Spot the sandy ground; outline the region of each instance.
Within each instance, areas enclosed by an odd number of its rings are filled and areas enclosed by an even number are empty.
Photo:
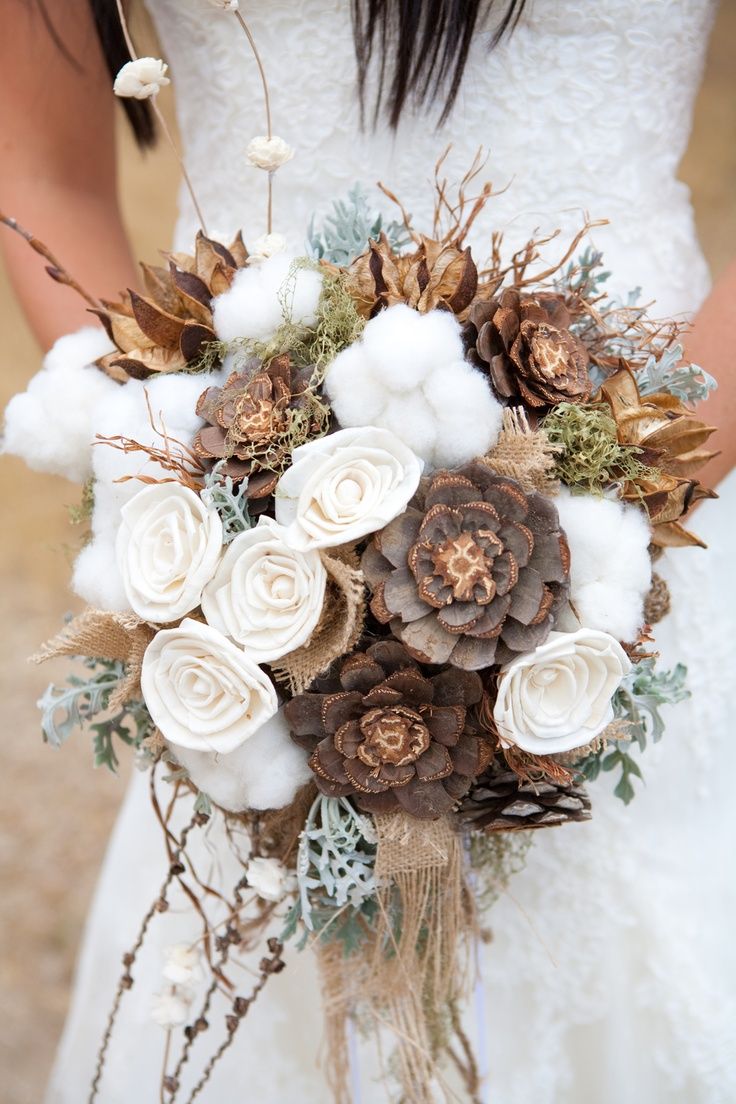
[[[63,1019],[82,923],[126,778],[92,771],[89,741],[79,736],[57,753],[42,745],[34,703],[54,672],[29,666],[24,659],[59,625],[63,614],[76,606],[67,588],[70,560],[78,534],[68,523],[67,505],[77,502],[78,490],[66,482],[33,475],[17,462],[5,458],[0,465],[0,493],[3,509],[0,530],[0,570],[5,630],[0,638],[0,671],[5,720],[0,780],[0,1096],[4,1104],[34,1104],[39,1101]],[[694,135],[680,174],[692,188],[702,242],[715,273],[736,253],[736,74],[733,67],[733,44],[736,39],[736,6],[724,1],[696,114]],[[123,134],[123,201],[137,256],[153,261],[157,247],[169,241],[176,170],[165,148],[141,161]],[[3,335],[3,362],[0,377],[0,407],[21,387],[37,365],[37,351],[0,271],[0,331]]]

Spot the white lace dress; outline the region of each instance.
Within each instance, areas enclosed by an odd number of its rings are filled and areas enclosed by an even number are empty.
[[[657,629],[663,663],[688,662],[693,699],[671,712],[666,738],[645,756],[646,786],[627,810],[611,794],[607,776],[594,785],[594,821],[536,835],[527,865],[490,916],[495,936],[482,958],[485,1017],[470,1009],[468,1022],[489,1073],[488,1099],[504,1104],[729,1104],[736,1102],[736,895],[733,875],[735,742],[731,723],[736,601],[725,538],[736,508],[736,481],[730,477],[717,508],[699,513],[696,526],[713,548],[680,551],[666,567],[676,612]],[[611,222],[593,235],[622,294],[638,284],[664,315],[692,312],[708,291],[707,271],[696,240],[687,189],[675,176],[688,136],[714,5],[710,0],[530,0],[514,35],[489,56],[485,32],[475,40],[458,104],[441,132],[424,116],[407,118],[397,133],[361,133],[354,90],[355,71],[348,0],[251,0],[246,9],[273,83],[275,130],[297,147],[297,157],[278,173],[274,225],[298,243],[311,214],[357,182],[385,181],[421,223],[431,216],[431,174],[438,153],[453,140],[445,175],[459,179],[481,144],[490,152],[489,175],[502,193],[488,206],[475,240],[480,250],[493,229],[504,229],[509,247],[519,245],[535,228],[577,230],[583,213]],[[244,146],[263,126],[258,79],[233,20],[201,0],[150,0],[165,56],[171,65],[188,163],[211,233],[226,237],[242,226],[247,239],[263,232],[263,177],[245,164]],[[119,971],[119,962],[160,882],[164,859],[142,779],[135,779],[115,831],[84,942],[74,998],[47,1104],[78,1104],[86,1095],[100,1033]],[[320,1038],[316,977],[310,956],[292,954],[288,969],[268,986],[203,1098],[222,1104],[326,1103],[329,1096],[316,1064]],[[160,948],[197,931],[182,907],[157,918],[123,1011],[99,1098],[103,1104],[157,1100],[164,1035],[149,1018],[150,995],[158,987]],[[387,1100],[369,1055],[361,1054],[355,1078],[354,1102]],[[184,192],[177,245],[189,247],[196,225]]]

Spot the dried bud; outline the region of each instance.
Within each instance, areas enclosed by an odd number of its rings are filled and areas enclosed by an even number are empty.
[[[239,0],[207,0],[210,7],[228,12],[237,11],[239,8]]]
[[[251,165],[265,170],[269,172],[274,172],[294,156],[294,151],[282,138],[275,136],[270,137],[258,136],[252,139],[248,145],[246,152],[247,158]]]
[[[142,57],[125,64],[118,73],[113,86],[114,93],[121,98],[149,99],[157,95],[161,89],[171,82],[165,75],[169,66],[160,59],[149,57]]]

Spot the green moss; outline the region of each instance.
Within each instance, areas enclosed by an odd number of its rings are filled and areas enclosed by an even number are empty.
[[[603,404],[581,405],[561,402],[544,418],[541,424],[551,443],[560,449],[555,461],[555,475],[566,485],[593,493],[600,493],[605,486],[619,480],[635,480],[647,474],[654,474],[653,470],[639,459],[640,450],[634,446],[623,445],[618,441],[616,423],[607,406]]]

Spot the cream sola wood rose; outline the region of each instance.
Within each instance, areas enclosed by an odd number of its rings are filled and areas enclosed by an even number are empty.
[[[248,656],[258,663],[270,662],[290,653],[308,641],[320,618],[326,586],[326,572],[317,551],[298,552],[289,546],[284,528],[268,517],[262,517],[255,527],[239,535],[229,546],[214,576],[202,594],[202,608],[208,623],[244,647]]]
[[[502,669],[498,682],[498,695],[494,710],[494,718],[503,746],[514,745],[531,754],[543,755],[573,750],[589,743],[613,720],[613,696],[632,666],[620,644],[608,634],[599,630],[581,629],[571,633],[552,632],[545,643],[530,653],[518,657]]]
[[[168,742],[183,748],[226,755],[240,746],[277,712],[278,704],[275,688],[267,676],[243,651],[212,627],[186,618],[179,627],[159,631],[145,652],[142,669],[141,684],[144,700],[154,722]]]
[[[207,507],[194,491],[177,483],[165,482],[152,485],[137,493],[121,510],[122,520],[116,543],[116,555],[126,594],[132,608],[142,619],[156,623],[173,622],[199,606],[204,586],[213,576],[219,560],[223,542],[222,524],[216,510]]]
[[[369,426],[356,429],[345,429],[301,446],[294,451],[292,467],[282,476],[276,489],[275,508],[277,521],[288,529],[288,540],[293,548],[314,549],[335,547],[361,538],[380,529],[402,512],[418,487],[423,465],[419,458],[391,432]]]

